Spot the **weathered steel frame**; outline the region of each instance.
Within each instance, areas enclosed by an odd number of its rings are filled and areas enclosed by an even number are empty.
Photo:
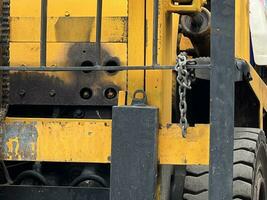
[[[66,67],[46,67],[47,59],[47,26],[48,0],[41,0],[41,15],[40,44],[40,67],[28,66],[0,66],[0,70],[11,71],[37,71],[41,72],[50,71],[56,72],[61,71],[84,71],[88,70],[93,71],[105,71],[112,70],[110,71],[137,70],[174,70],[174,66],[158,66],[158,30],[158,17],[154,18],[153,35],[153,54],[152,52],[153,60],[153,66],[115,66],[101,66],[101,47],[102,25],[102,10],[103,0],[97,0],[96,32],[96,51],[95,49],[96,57],[96,67],[89,66],[77,67],[78,66]],[[171,3],[169,4],[170,8],[169,7],[170,11],[177,12],[185,10],[187,12],[198,11],[200,8],[201,0],[193,0],[192,5],[182,5],[176,6]],[[158,12],[159,6],[158,1],[154,1],[154,12],[156,16],[158,16]],[[211,65],[193,65],[188,68],[209,68]]]
[[[211,0],[212,19],[211,28],[212,32],[211,35],[211,61],[212,65],[211,72],[211,79],[210,84],[211,88],[210,93],[210,109],[211,107],[210,120],[211,127],[210,132],[210,163],[209,186],[209,200],[221,200],[232,199],[233,195],[233,154],[234,120],[234,108],[235,90],[234,86],[235,44],[235,0]]]
[[[232,152],[233,144],[232,140],[233,134],[233,126],[234,118],[233,113],[234,107],[234,98],[233,94],[234,88],[234,70],[234,41],[234,0],[226,0],[218,1],[212,0],[213,17],[212,50],[212,66],[213,66],[211,82],[212,89],[211,90],[211,125],[211,171],[213,172],[210,177],[211,182],[210,193],[210,199],[232,199],[232,184]],[[42,26],[41,31],[42,34],[41,39],[41,61],[40,71],[52,70],[46,68],[46,55],[46,18],[47,14],[42,13],[41,21]],[[153,17],[155,18],[154,28],[153,63],[152,70],[157,63],[157,48],[157,36],[158,24],[157,17]],[[100,13],[97,18],[97,30],[98,42],[96,46],[100,47],[101,37],[101,19],[98,17],[102,15]],[[154,0],[154,13],[158,13],[158,0]],[[46,0],[42,0],[42,12],[47,12],[47,8],[45,5]],[[0,69],[5,70],[11,70],[11,68],[5,66]],[[73,70],[69,68],[66,69],[60,67],[60,71]],[[96,50],[99,60],[102,53]],[[29,68],[20,68],[25,71],[32,70]],[[224,51],[223,56],[220,55],[221,51]],[[102,3],[102,0],[98,0],[98,3]],[[84,67],[79,70],[87,70]],[[218,41],[225,41],[222,43],[218,43]],[[218,184],[219,182],[222,187],[221,188]],[[109,69],[106,66],[105,70]],[[224,17],[226,13],[227,18]]]

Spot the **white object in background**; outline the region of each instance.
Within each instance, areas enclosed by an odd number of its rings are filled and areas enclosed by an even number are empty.
[[[258,65],[267,65],[267,17],[266,13],[267,0],[250,0],[250,26],[252,41],[252,46],[254,54],[255,63]]]

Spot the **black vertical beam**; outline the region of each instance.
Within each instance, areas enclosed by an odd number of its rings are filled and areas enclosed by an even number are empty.
[[[158,63],[158,25],[159,9],[159,0],[154,0],[153,11],[153,16],[154,14],[153,21],[153,50],[152,54],[153,58],[152,57],[153,62],[153,66],[156,66]]]
[[[112,132],[112,144],[111,167],[111,179],[110,200],[154,200],[156,195],[157,169],[157,148],[158,118],[158,109],[153,107],[139,106],[122,106],[122,107],[113,107]]]
[[[96,63],[97,65],[101,65],[101,43],[102,27],[102,2],[103,4],[102,0],[97,0],[97,9],[96,26]]]
[[[235,61],[235,0],[211,0],[212,15],[211,20],[212,31],[211,38],[211,61],[212,65],[211,74],[211,127],[210,152],[209,200],[232,200],[233,188],[232,182],[233,176],[233,148],[234,126],[234,91]]]
[[[40,45],[40,64],[42,67],[46,67],[47,55],[47,0],[41,0],[41,22]]]

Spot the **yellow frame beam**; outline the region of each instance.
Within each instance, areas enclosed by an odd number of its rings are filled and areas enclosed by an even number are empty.
[[[84,120],[62,119],[43,119],[7,118],[4,129],[0,130],[5,132],[3,139],[3,147],[2,156],[5,160],[26,161],[71,162],[104,163],[109,163],[111,154],[111,144],[112,120]],[[171,164],[182,165],[187,164],[191,165],[202,164],[208,164],[209,160],[209,125],[199,125],[189,128],[187,138],[182,138],[181,130],[178,125],[173,124],[169,126],[160,128],[159,133],[159,164]],[[201,156],[198,155],[201,151]]]
[[[181,12],[185,13],[186,12],[200,12],[201,10],[202,5],[207,2],[205,1],[207,0],[193,0],[191,5],[176,5],[170,0],[166,1],[163,1],[166,3],[166,7],[169,12],[177,13]],[[173,2],[178,2],[178,0],[177,0]]]

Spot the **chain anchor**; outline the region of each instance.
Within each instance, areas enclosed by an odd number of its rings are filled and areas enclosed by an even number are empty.
[[[179,95],[180,99],[179,103],[180,117],[180,124],[182,131],[182,135],[185,139],[187,133],[187,129],[189,126],[187,118],[187,103],[186,96],[187,90],[191,90],[192,89],[191,85],[192,81],[192,72],[188,71],[187,66],[187,57],[186,53],[182,53],[178,55],[177,59],[177,63],[175,67],[175,69],[177,73],[177,81],[179,85]]]

